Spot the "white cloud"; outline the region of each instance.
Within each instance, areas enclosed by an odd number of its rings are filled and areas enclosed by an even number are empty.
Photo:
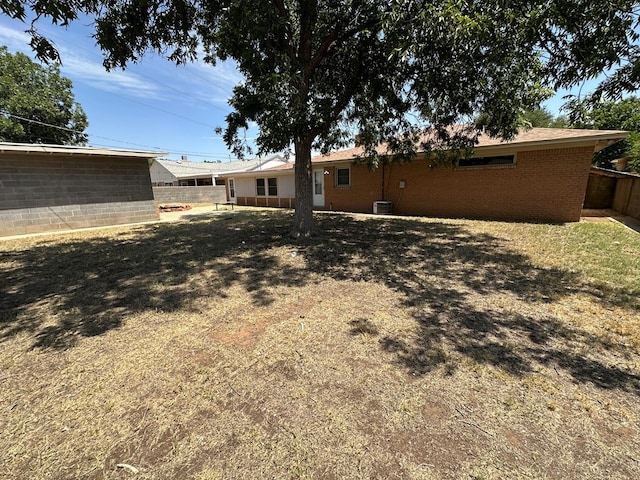
[[[235,62],[229,60],[224,62],[219,61],[215,66],[208,64],[201,60],[182,66],[177,67],[176,72],[179,76],[182,83],[193,85],[192,91],[209,103],[226,104],[232,93],[233,87],[244,81],[243,77],[237,68]]]
[[[100,54],[92,54],[97,60],[90,59],[82,55],[81,50],[92,53],[85,49],[75,48],[71,45],[65,45],[64,40],[58,41],[52,37],[53,42],[58,50],[63,63],[61,69],[62,74],[75,82],[86,84],[91,87],[104,91],[138,97],[157,99],[161,97],[159,88],[152,81],[148,81],[132,72],[120,71],[107,72],[99,60]],[[28,34],[12,25],[16,24],[26,28],[23,23],[18,23],[9,19],[3,19],[0,23],[0,45],[6,45],[11,52],[20,51],[35,59],[35,56],[29,45],[30,38]],[[48,32],[43,31],[43,36],[49,36]]]
[[[139,97],[157,99],[161,97],[158,87],[150,81],[148,81],[132,72],[120,71],[106,71],[102,64],[88,59],[77,56],[65,49],[60,54],[63,59],[63,65],[61,69],[64,75],[77,82],[87,84],[92,87],[105,91]]]
[[[10,27],[5,24],[0,29],[0,44],[7,46],[9,50],[13,52],[18,51],[24,52],[30,55],[30,48],[29,46],[30,36],[23,31]]]

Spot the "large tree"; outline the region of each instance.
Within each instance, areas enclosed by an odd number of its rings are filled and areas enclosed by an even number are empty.
[[[636,2],[621,0],[558,0],[547,2],[496,0],[444,0],[432,2],[409,0],[154,0],[139,1],[87,0],[8,0],[0,4],[7,15],[25,20],[29,15],[24,5],[60,24],[74,19],[78,11],[95,16],[96,40],[106,53],[106,68],[122,67],[140,60],[146,50],[160,51],[176,62],[192,61],[203,51],[205,62],[233,59],[246,79],[234,89],[224,140],[237,151],[242,148],[238,133],[253,121],[261,129],[256,143],[260,154],[292,148],[295,152],[296,200],[293,235],[308,235],[312,229],[311,152],[345,146],[359,133],[368,160],[373,166],[382,158],[373,148],[383,141],[389,142],[386,153],[401,153],[393,158],[409,158],[417,149],[472,147],[480,131],[507,139],[516,132],[525,110],[533,108],[554,88],[569,87],[582,80],[618,68],[599,93],[616,95],[640,81],[640,68],[632,68],[638,63]],[[32,26],[32,46],[42,57],[55,57],[56,53]]]
[[[88,125],[87,118],[80,105],[75,101],[70,80],[61,76],[57,64],[44,67],[34,62],[27,56],[21,53],[12,54],[4,47],[0,47],[0,141],[24,143],[42,143],[76,145],[86,144],[87,136],[83,133]]]
[[[612,161],[621,158],[628,158],[628,169],[635,172],[640,173],[640,98],[632,96],[619,101],[603,101],[595,103],[589,100],[572,103],[572,114],[573,126],[577,128],[587,128],[631,131],[630,135],[624,140],[608,147],[595,154],[593,164],[605,168],[613,168]]]

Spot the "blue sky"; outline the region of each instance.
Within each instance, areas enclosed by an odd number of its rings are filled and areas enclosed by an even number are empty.
[[[106,72],[102,64],[102,55],[91,36],[92,31],[88,22],[75,22],[67,29],[40,22],[39,31],[56,44],[63,62],[61,73],[72,80],[74,95],[88,116],[89,124],[87,131],[90,145],[123,148],[167,151],[173,159],[185,154],[193,161],[234,159],[221,138],[214,131],[215,127],[225,125],[225,117],[230,111],[227,102],[233,87],[242,79],[232,63],[224,63],[213,67],[202,62],[178,66],[157,55],[149,54],[139,63],[129,65],[126,70]],[[25,24],[0,15],[0,45],[6,45],[11,53],[19,51],[33,57]],[[249,131],[248,138],[256,133]]]
[[[169,152],[169,157],[177,159],[185,154],[192,161],[215,160],[227,161],[235,159],[222,140],[214,131],[215,127],[225,125],[225,117],[230,111],[227,102],[233,88],[242,78],[231,62],[222,63],[213,67],[202,62],[178,66],[155,54],[147,54],[138,64],[130,64],[126,70],[106,71],[102,65],[102,55],[91,36],[92,30],[89,19],[72,23],[67,29],[42,22],[38,24],[38,31],[56,44],[62,59],[61,73],[73,81],[75,97],[87,114],[89,122],[89,145],[162,151]],[[32,57],[28,36],[24,31],[28,25],[0,15],[0,45],[6,45],[10,52],[22,52]],[[544,104],[555,116],[563,103],[561,97],[569,92],[561,92]],[[572,92],[585,94],[592,85],[588,83]],[[255,135],[255,127],[246,132],[249,142]]]

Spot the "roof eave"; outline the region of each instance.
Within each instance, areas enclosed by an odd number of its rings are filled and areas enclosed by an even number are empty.
[[[167,152],[145,151],[88,147],[81,147],[60,145],[38,144],[0,143],[0,154],[33,155],[66,156],[105,157],[136,158],[152,159],[169,154]]]
[[[620,141],[626,138],[630,132],[616,132],[582,137],[555,139],[548,139],[527,141],[477,146],[474,152],[481,152],[489,150],[511,150],[516,151],[558,148],[584,147],[593,146],[595,152]]]
[[[594,147],[594,153],[599,151],[626,138],[630,132],[616,132],[614,133],[605,133],[598,135],[593,135],[571,138],[534,140],[517,142],[508,142],[489,145],[484,145],[476,146],[474,150],[476,154],[485,154],[488,152],[498,151],[502,152],[511,151],[520,151],[555,148]],[[322,157],[317,157],[311,161],[316,164],[331,165],[348,162],[352,162],[357,159],[353,156],[327,160],[323,160]],[[423,154],[425,152],[417,152],[417,155]]]

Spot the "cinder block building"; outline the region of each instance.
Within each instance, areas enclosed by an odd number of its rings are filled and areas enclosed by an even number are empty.
[[[626,137],[628,132],[593,130],[534,128],[523,132],[509,142],[482,136],[471,157],[457,158],[450,167],[434,166],[433,161],[423,154],[406,163],[390,163],[372,170],[354,161],[364,153],[361,146],[313,158],[313,203],[315,209],[370,213],[388,213],[437,217],[567,222],[580,220],[593,153]],[[227,177],[228,197],[240,205],[295,207],[294,171],[292,165],[283,165],[259,172],[238,173]],[[383,154],[385,145],[378,150]]]
[[[158,152],[35,144],[0,143],[0,236],[5,236],[150,221],[158,220],[158,214],[155,207],[149,172],[149,161],[166,153]]]

